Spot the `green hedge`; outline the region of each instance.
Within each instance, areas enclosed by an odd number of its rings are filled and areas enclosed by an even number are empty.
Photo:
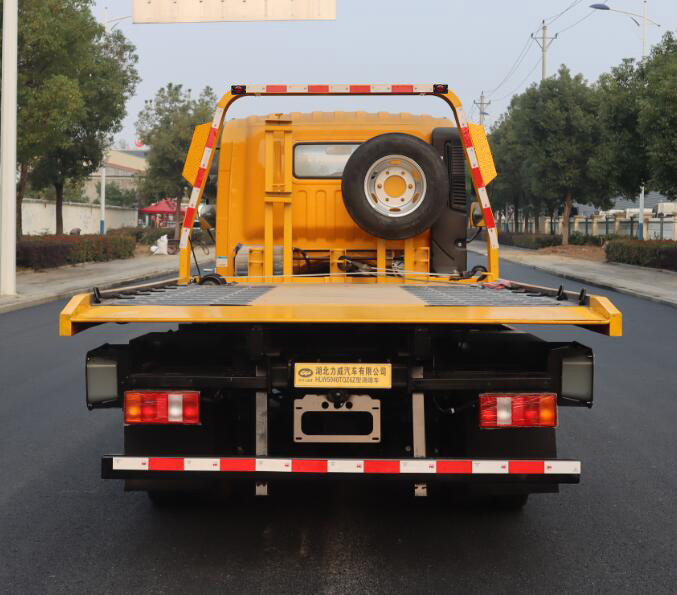
[[[559,246],[562,242],[562,235],[540,234],[514,233],[513,232],[499,232],[499,244],[510,245],[530,249],[538,249],[551,246]],[[617,236],[598,236],[586,235],[580,232],[571,232],[569,238],[570,245],[585,245],[602,246],[611,239],[615,239]]]
[[[556,246],[561,244],[561,236],[545,234],[532,234],[505,232],[499,232],[499,244],[515,246],[528,249],[537,249],[552,246]]]
[[[677,271],[677,242],[668,240],[660,240],[644,241],[633,239],[615,239],[606,243],[605,248],[607,260],[613,262]]]
[[[17,242],[17,265],[37,269],[51,268],[71,264],[86,262],[98,262],[129,258],[133,256],[136,242],[130,235],[58,235],[26,237]]]
[[[122,235],[133,237],[136,243],[147,245],[153,245],[162,235],[166,235],[170,238],[174,238],[175,227],[163,228],[126,227],[108,230],[107,235],[117,236]]]
[[[156,243],[159,238],[163,235],[167,235],[169,239],[174,238],[175,231],[175,227],[163,228],[124,227],[122,228],[112,229],[107,232],[107,235],[116,236],[126,236],[133,237],[136,243],[150,246]],[[194,243],[204,242],[211,244],[211,240],[208,234],[200,229],[193,228],[191,236]]]

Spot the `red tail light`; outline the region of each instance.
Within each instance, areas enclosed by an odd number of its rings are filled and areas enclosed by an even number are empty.
[[[555,427],[557,423],[557,415],[556,394],[552,393],[525,394],[505,393],[486,393],[479,396],[479,424],[481,428],[540,427]]]
[[[200,424],[199,399],[200,392],[195,391],[126,391],[124,403],[124,418],[126,424]]]

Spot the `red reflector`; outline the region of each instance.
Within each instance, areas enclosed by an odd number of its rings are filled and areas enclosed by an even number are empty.
[[[447,93],[448,91],[448,85],[446,84],[435,84],[433,88],[435,93]]]
[[[247,88],[243,85],[234,85],[232,86],[231,87],[231,93],[235,95],[240,95],[245,93]]]
[[[200,424],[199,397],[200,393],[196,391],[126,391],[124,401],[124,424]]]
[[[392,461],[384,460],[364,460],[364,473],[400,473],[400,464],[399,460]]]
[[[552,393],[524,394],[505,393],[487,393],[479,395],[479,424],[481,428],[552,427],[557,426],[557,414],[556,395]]]
[[[509,461],[509,474],[543,474],[545,465],[544,461]]]
[[[394,84],[396,85],[392,85],[391,90],[394,93],[413,93],[414,91],[414,85],[413,85]]]
[[[246,472],[252,472],[256,471],[256,459],[230,459],[222,458],[220,461],[220,471],[231,471],[235,472],[239,471]]]
[[[292,472],[321,473],[327,473],[328,464],[327,460],[292,460]]]
[[[155,458],[151,457],[149,460],[149,470],[154,471],[184,471],[184,458]]]
[[[472,461],[448,461],[438,460],[436,467],[436,472],[439,474],[472,474]]]

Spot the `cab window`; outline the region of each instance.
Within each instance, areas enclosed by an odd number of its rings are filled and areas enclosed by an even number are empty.
[[[319,144],[297,144],[294,148],[294,175],[298,178],[341,178],[347,161],[360,144],[344,143],[337,143],[333,144],[325,143]]]

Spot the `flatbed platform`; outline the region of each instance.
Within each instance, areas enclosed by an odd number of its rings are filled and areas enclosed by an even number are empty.
[[[184,323],[368,323],[494,325],[499,324],[566,324],[582,326],[612,336],[621,335],[621,314],[606,298],[506,282],[468,284],[443,281],[412,284],[345,284],[333,283],[308,285],[300,283],[204,285],[149,285],[101,293],[83,294],[73,297],[61,314],[60,334],[69,336],[94,325],[110,322],[125,323],[173,322]]]

